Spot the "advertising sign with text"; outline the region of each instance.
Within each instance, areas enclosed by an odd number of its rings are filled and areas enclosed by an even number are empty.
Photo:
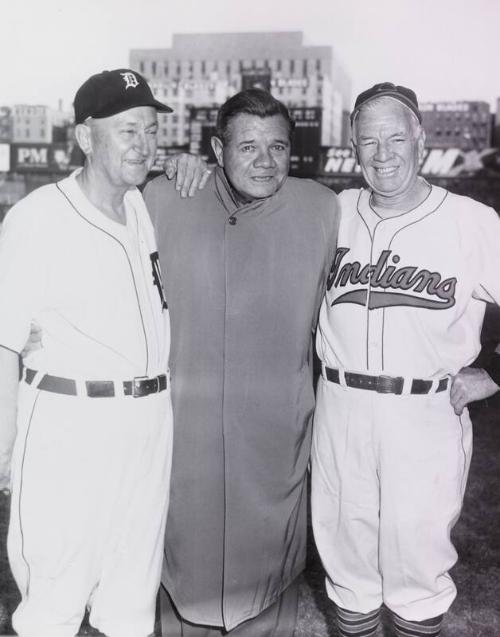
[[[70,172],[83,164],[83,157],[79,148],[74,143],[34,144],[19,143],[21,144],[12,144],[10,154],[11,171],[16,172],[56,172],[66,173]]]
[[[457,148],[432,148],[425,150],[420,172],[424,175],[440,177],[451,177],[472,175],[481,171],[491,174],[497,174],[500,178],[500,149],[491,148],[480,151],[463,151]],[[345,176],[359,174],[360,169],[353,151],[350,147],[322,147],[320,155],[319,175],[340,175]]]

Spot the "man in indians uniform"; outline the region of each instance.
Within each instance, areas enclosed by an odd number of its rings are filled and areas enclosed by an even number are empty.
[[[471,423],[464,403],[499,389],[485,370],[460,370],[474,361],[480,349],[480,333],[486,302],[500,302],[500,222],[495,211],[467,197],[457,196],[417,176],[425,139],[416,95],[409,89],[384,82],[358,95],[351,118],[353,144],[368,188],[341,193],[342,212],[337,249],[327,283],[327,290],[320,314],[316,347],[323,366],[318,389],[312,457],[312,508],[315,539],[327,573],[327,592],[337,606],[340,635],[375,636],[382,603],[391,610],[396,636],[435,637],[440,634],[442,619],[457,593],[448,571],[458,558],[449,536],[461,508],[472,449]]]
[[[0,485],[13,487],[8,543],[10,564],[22,598],[13,618],[13,626],[20,637],[71,637],[77,634],[86,605],[91,606],[90,622],[110,637],[145,637],[153,632],[156,595],[160,578],[164,528],[167,511],[172,444],[172,415],[167,371],[170,340],[169,317],[162,287],[153,228],[137,185],[143,182],[152,165],[156,151],[157,111],[170,112],[170,108],[155,100],[144,78],[126,68],[93,75],[81,86],[75,97],[75,136],[86,157],[84,167],[60,182],[41,187],[13,207],[6,218],[0,239]],[[33,349],[26,355],[21,383],[18,378],[18,358],[34,320],[43,332],[43,348]]]

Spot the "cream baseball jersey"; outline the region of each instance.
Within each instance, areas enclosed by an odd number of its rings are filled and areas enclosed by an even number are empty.
[[[121,392],[123,381],[166,374],[170,346],[169,317],[163,293],[153,229],[141,195],[135,187],[125,194],[126,225],[112,221],[90,203],[81,191],[75,173],[66,179],[40,188],[14,206],[6,218],[0,237],[0,344],[20,353],[35,320],[42,329],[42,347],[25,358],[26,371],[18,392],[17,433],[12,459],[12,513],[9,526],[9,560],[22,600],[12,617],[16,634],[69,637],[77,633],[86,604],[91,604],[90,623],[106,634],[127,637],[150,634],[154,629],[155,599],[159,583],[168,500],[172,444],[172,418],[169,383],[164,391],[136,398]],[[48,374],[61,380],[76,380],[77,394],[66,395],[61,387],[49,389],[38,383]],[[86,394],[85,380],[114,381],[114,391],[106,396]],[[40,373],[37,379],[28,381],[28,370]]]
[[[454,373],[475,359],[480,349],[480,333],[486,302],[500,302],[500,221],[495,211],[471,199],[453,194],[433,185],[425,201],[410,212],[391,218],[382,219],[371,206],[370,190],[347,190],[340,195],[341,217],[337,250],[328,278],[326,295],[321,308],[317,341],[318,355],[327,367],[424,378],[437,378]]]
[[[29,355],[25,361],[27,367],[69,378],[102,379],[122,379],[163,374],[167,371],[170,337],[168,311],[163,292],[153,229],[141,195],[137,189],[128,190],[124,200],[127,218],[125,226],[113,221],[95,208],[83,194],[75,178],[77,172],[60,182],[42,187],[18,203],[6,216],[0,239],[0,297],[3,303],[0,318],[0,343],[15,351],[21,351],[29,335],[31,321],[36,321],[42,329],[43,347]]]

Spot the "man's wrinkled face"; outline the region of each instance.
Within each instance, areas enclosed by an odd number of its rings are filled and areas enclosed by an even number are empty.
[[[403,201],[413,187],[417,179],[420,161],[424,145],[424,134],[409,109],[394,99],[387,98],[378,100],[365,109],[361,110],[354,123],[353,139],[359,163],[365,180],[375,193],[398,202]]]
[[[213,138],[213,146],[219,165],[222,166],[229,182],[241,199],[245,201],[267,198],[279,190],[285,181],[289,171],[290,151],[289,125],[282,115],[263,117],[240,113],[229,120],[227,139],[223,142],[217,138]]]
[[[155,108],[148,106],[140,106],[106,118],[90,120],[91,134],[91,152],[89,157],[92,167],[107,177],[111,184],[118,187],[130,187],[139,185],[144,181],[153,164],[155,156],[157,143],[157,114]]]

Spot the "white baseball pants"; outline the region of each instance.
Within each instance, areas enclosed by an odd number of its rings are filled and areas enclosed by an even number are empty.
[[[78,631],[86,605],[91,606],[90,623],[110,637],[145,637],[153,632],[156,594],[160,578],[163,553],[164,529],[168,503],[172,442],[172,420],[169,390],[145,397],[92,398],[68,396],[41,391],[20,383],[18,431],[13,460],[13,487],[8,545],[11,567],[23,598],[13,617],[13,625],[20,637],[73,637]]]
[[[345,387],[320,378],[314,424],[312,456],[312,515],[315,540],[327,574],[327,591],[330,598],[341,608],[366,614],[383,604],[405,619],[419,621],[444,614],[456,596],[456,589],[448,572],[457,560],[457,554],[450,540],[450,532],[460,513],[472,450],[472,429],[468,412],[457,418],[450,404],[448,391],[427,395],[392,395]]]

